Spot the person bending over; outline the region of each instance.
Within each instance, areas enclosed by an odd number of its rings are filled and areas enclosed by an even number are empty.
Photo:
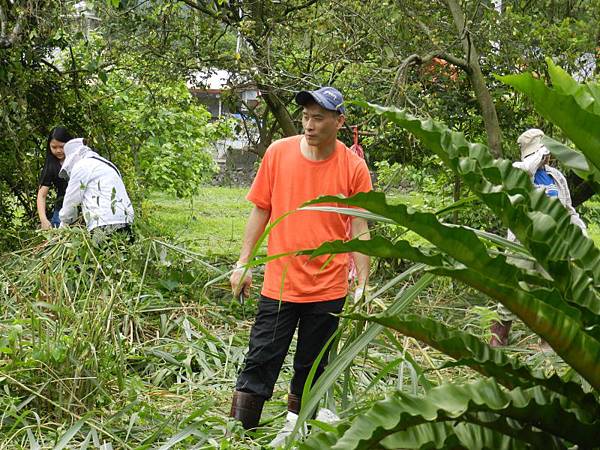
[[[52,228],[56,228],[60,225],[59,212],[61,208],[67,185],[67,180],[60,178],[59,173],[64,160],[64,147],[65,143],[72,139],[71,135],[64,127],[56,127],[50,133],[47,140],[45,163],[40,178],[36,204],[42,230],[46,230]],[[47,211],[47,197],[51,187],[54,187],[56,194],[52,216],[48,220]]]
[[[134,211],[119,171],[113,163],[99,155],[89,147],[82,138],[77,138],[66,143],[64,147],[65,158],[60,173],[62,177],[68,178],[68,182],[62,208],[59,213],[61,227],[74,222],[78,216],[78,207],[81,206],[83,217],[87,227],[94,237],[103,237],[117,231],[131,235],[131,225],[134,219]]]

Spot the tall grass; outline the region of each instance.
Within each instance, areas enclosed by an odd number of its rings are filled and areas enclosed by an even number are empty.
[[[0,401],[0,448],[100,448],[104,443],[115,448],[212,448],[221,446],[227,429],[232,436],[230,448],[245,448],[267,444],[283,421],[286,394],[291,373],[291,357],[287,359],[272,401],[267,403],[262,430],[249,437],[227,416],[231,391],[243,359],[255,305],[251,299],[244,310],[231,299],[225,279],[205,291],[203,285],[226,272],[235,257],[208,260],[203,255],[161,238],[139,238],[135,244],[126,246],[116,241],[100,249],[91,244],[86,231],[74,228],[36,237],[19,251],[0,256]],[[369,351],[360,352],[331,391],[330,406],[345,414],[355,414],[388,389],[400,385],[412,391],[423,381],[414,379],[414,370],[397,358],[404,351],[417,369],[439,363],[439,355],[388,332],[369,342]],[[345,348],[361,336],[351,326],[339,339]],[[428,291],[416,302],[427,303],[434,296]],[[380,297],[380,302],[391,302],[396,292]],[[388,273],[380,273],[382,286]]]
[[[212,331],[210,323],[219,323],[219,327],[232,327],[236,322],[222,313],[219,322],[209,320],[221,306],[218,299],[210,308],[202,288],[208,279],[222,273],[220,269],[196,257],[194,253],[157,239],[141,239],[131,247],[118,239],[96,249],[85,231],[76,228],[53,233],[47,241],[42,237],[35,238],[24,250],[3,255],[0,260],[0,303],[3,307],[0,322],[0,406],[0,447],[50,440],[66,435],[84,442],[88,436],[93,447],[94,435],[125,447],[127,442],[157,441],[178,428],[176,419],[167,421],[158,410],[154,412],[152,396],[175,396],[178,405],[182,405],[182,394],[191,402],[194,386],[232,380],[242,357],[242,342],[233,335],[224,340]],[[127,427],[118,427],[119,418],[128,418]]]

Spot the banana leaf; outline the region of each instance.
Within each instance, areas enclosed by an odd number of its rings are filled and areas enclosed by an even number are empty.
[[[335,437],[332,432],[328,438],[331,449],[364,449],[377,447],[385,438],[428,422],[467,422],[486,427],[499,429],[498,421],[503,421],[504,428],[519,425],[514,434],[522,439],[528,438],[528,433],[539,430],[547,435],[548,440],[552,436],[585,448],[595,447],[600,440],[600,428],[597,423],[587,421],[580,410],[573,406],[568,412],[564,407],[568,401],[561,396],[549,392],[539,386],[526,389],[516,388],[509,391],[503,390],[492,378],[463,385],[447,384],[431,389],[425,398],[399,392],[395,392],[373,405],[371,409],[357,417],[349,428]],[[304,448],[314,448],[308,439]]]
[[[520,387],[525,388],[541,385],[550,391],[560,394],[574,402],[590,416],[590,420],[600,420],[600,405],[593,395],[582,390],[581,386],[573,382],[564,382],[556,374],[548,378],[539,371],[534,371],[514,358],[508,356],[505,352],[492,348],[473,335],[460,330],[451,328],[441,323],[425,317],[410,315],[391,315],[384,313],[374,316],[368,316],[360,314],[353,314],[345,316],[358,320],[364,320],[378,323],[419,340],[487,376],[494,377],[497,382],[508,388]]]
[[[533,101],[536,111],[546,119],[557,125],[584,155],[587,159],[596,169],[600,170],[600,115],[600,104],[597,84],[579,85],[563,70],[547,58],[548,70],[552,82],[553,88],[548,87],[542,80],[536,79],[529,73],[516,75],[498,76],[497,78],[502,82],[525,94]]]
[[[551,154],[556,157],[561,164],[569,169],[573,170],[577,176],[592,183],[598,193],[598,183],[600,183],[600,170],[591,164],[583,154],[545,135],[542,141]]]

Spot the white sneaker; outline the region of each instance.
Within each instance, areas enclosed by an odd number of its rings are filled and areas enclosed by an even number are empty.
[[[315,419],[318,421],[323,422],[328,424],[332,424],[339,421],[341,419],[334,412],[326,408],[320,408]]]
[[[284,444],[286,439],[290,436],[296,425],[298,419],[298,415],[292,412],[288,411],[286,418],[285,424],[273,440],[269,443],[269,447],[276,448]],[[300,430],[300,435],[306,434],[306,425],[302,428],[304,429]]]
[[[273,440],[268,444],[272,448],[276,448],[285,444],[285,440],[290,436],[296,425],[298,418],[297,414],[288,411],[285,424]],[[338,416],[330,410],[326,408],[320,408],[315,419],[323,423],[332,424],[340,420]],[[306,424],[305,423],[299,433],[299,437],[306,435],[308,431]]]

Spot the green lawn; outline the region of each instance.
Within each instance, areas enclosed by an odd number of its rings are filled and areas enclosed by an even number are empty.
[[[244,229],[252,204],[244,198],[249,188],[236,188],[214,187],[201,187],[199,194],[191,200],[187,199],[178,199],[171,195],[159,193],[153,193],[145,206],[146,213],[151,224],[159,230],[161,234],[169,235],[186,244],[189,248],[208,256],[215,255],[229,256],[235,258],[239,253]]]
[[[191,200],[187,199],[178,199],[172,195],[161,193],[153,193],[147,201],[145,208],[149,221],[160,233],[171,236],[184,243],[192,249],[208,256],[225,256],[235,258],[239,253],[244,229],[252,204],[244,198],[249,188],[218,187],[206,186],[201,188],[199,194]],[[388,195],[390,203],[406,203],[423,211],[425,198],[417,193],[403,194],[395,192]],[[590,237],[600,246],[600,225],[593,222],[588,223]],[[414,233],[408,233],[405,237],[419,244],[425,241]]]

